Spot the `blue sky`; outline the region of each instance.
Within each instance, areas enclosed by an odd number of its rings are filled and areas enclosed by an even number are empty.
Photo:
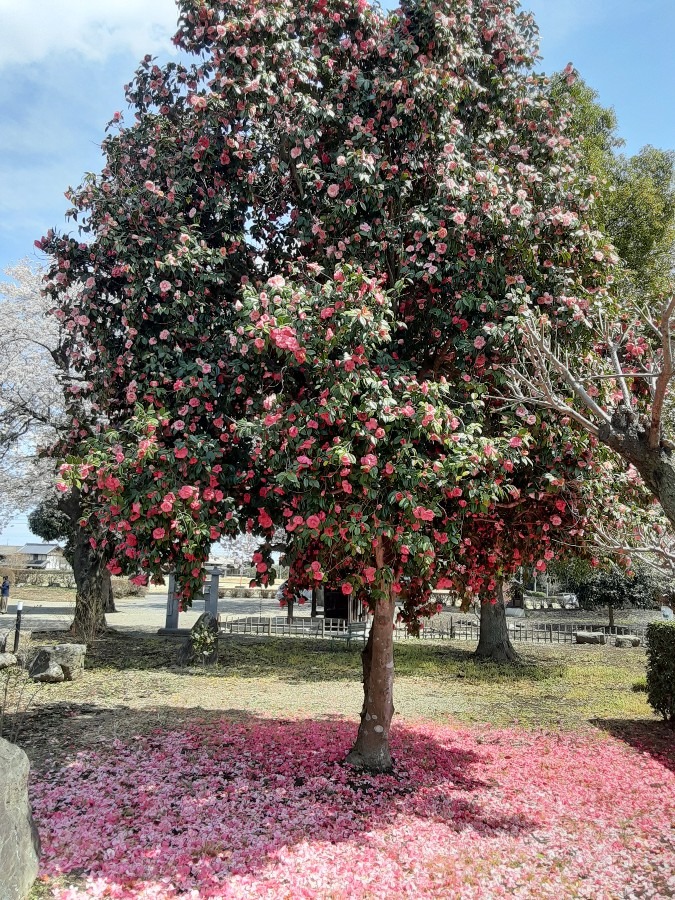
[[[165,56],[171,53],[170,37],[175,29],[176,9],[173,0],[67,0],[46,4],[43,0],[0,0],[0,219],[0,270],[26,256],[38,258],[32,242],[51,227],[65,228],[65,188],[79,183],[84,172],[100,169],[99,144],[107,122],[116,110],[124,109],[123,85],[129,81],[140,58],[148,52]],[[675,0],[524,0],[523,7],[533,10],[541,31],[542,70],[551,72],[573,62],[587,82],[599,91],[601,103],[615,108],[628,153],[646,144],[675,149],[675,67],[671,41],[675,30]],[[20,543],[29,538],[24,517],[0,535],[0,543]]]

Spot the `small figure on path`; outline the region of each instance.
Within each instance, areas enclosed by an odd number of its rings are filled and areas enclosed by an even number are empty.
[[[7,611],[10,589],[10,585],[8,576],[4,576],[0,590],[0,613],[3,613]]]

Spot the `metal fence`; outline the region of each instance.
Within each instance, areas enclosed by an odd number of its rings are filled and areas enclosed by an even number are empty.
[[[286,616],[249,616],[243,617],[221,616],[221,631],[230,634],[245,634],[265,636],[286,636],[347,641],[366,640],[370,623],[348,623],[341,619],[312,618],[305,616],[294,616],[290,622]],[[576,632],[601,632],[608,636],[633,635],[644,639],[645,627],[610,626],[580,621],[560,623],[521,623],[507,620],[508,633],[512,641],[559,644],[565,643],[574,644]],[[450,616],[438,622],[426,621],[418,636],[422,640],[455,640],[478,641],[480,634],[479,622]],[[413,640],[405,625],[397,624],[393,627],[395,640]]]

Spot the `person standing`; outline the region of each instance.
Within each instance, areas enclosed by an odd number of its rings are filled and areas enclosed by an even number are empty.
[[[10,589],[10,585],[8,576],[4,576],[0,590],[0,613],[3,613],[7,611]]]

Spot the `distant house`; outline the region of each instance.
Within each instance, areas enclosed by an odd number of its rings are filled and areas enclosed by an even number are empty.
[[[17,556],[22,559],[25,568],[30,569],[57,570],[64,570],[71,569],[63,554],[62,548],[57,544],[26,544],[18,550]]]

